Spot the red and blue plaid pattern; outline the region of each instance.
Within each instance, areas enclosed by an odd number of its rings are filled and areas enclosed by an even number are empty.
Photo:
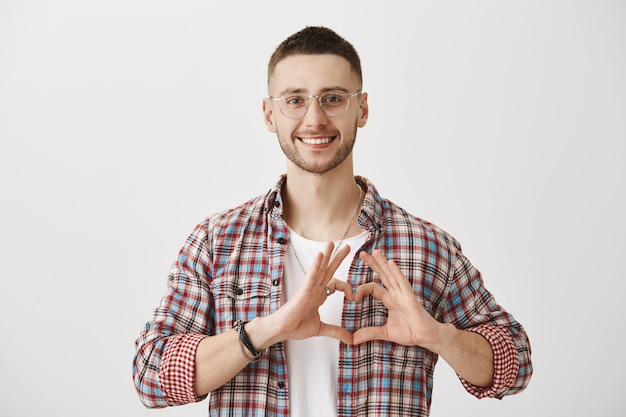
[[[137,354],[133,363],[134,382],[144,404],[149,407],[161,407],[203,400],[194,394],[194,364],[196,347],[202,338],[230,330],[235,320],[247,320],[274,312],[280,306],[284,258],[289,236],[288,228],[282,217],[281,189],[285,176],[266,194],[211,217],[198,225],[188,238],[169,274],[168,292],[136,341]],[[501,398],[522,391],[532,376],[529,341],[522,326],[498,304],[483,284],[480,274],[463,255],[457,241],[436,226],[413,216],[380,195],[366,178],[356,177],[367,192],[358,223],[371,234],[361,250],[380,249],[387,258],[395,261],[412,283],[416,296],[435,319],[483,335],[493,346],[495,371],[493,387],[479,388],[461,380],[466,389],[478,398],[489,397]],[[437,355],[423,348],[403,346],[383,341],[373,341],[354,346],[340,345],[337,409],[339,416],[405,415],[426,416],[429,410]],[[226,384],[210,395],[209,416],[289,416],[285,352],[283,344],[278,342],[258,361],[252,363]],[[388,314],[381,302],[373,298],[367,298],[359,303],[345,302],[342,317],[344,327],[352,331],[367,326],[384,324]],[[348,282],[355,287],[379,278],[357,256],[353,259]]]

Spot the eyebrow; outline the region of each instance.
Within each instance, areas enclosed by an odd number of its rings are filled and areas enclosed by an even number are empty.
[[[281,91],[277,97],[281,97],[287,94],[308,94],[307,90],[303,88],[287,88]],[[348,93],[348,89],[340,86],[331,86],[333,87],[328,87],[321,89],[317,95],[322,94],[328,91],[340,91]]]

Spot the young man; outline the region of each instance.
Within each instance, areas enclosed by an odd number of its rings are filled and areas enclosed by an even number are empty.
[[[352,153],[357,131],[368,122],[367,93],[363,92],[360,59],[351,44],[326,27],[307,27],[284,41],[273,54],[268,67],[268,97],[262,102],[266,127],[276,134],[287,159],[287,172],[268,193],[203,220],[189,236],[169,274],[168,291],[138,339],[133,369],[135,385],[146,407],[161,407],[199,401],[210,393],[209,415],[302,416],[425,416],[429,413],[434,367],[439,355],[456,371],[466,389],[475,396],[500,398],[524,390],[532,374],[529,342],[523,328],[495,300],[485,288],[480,275],[463,254],[457,241],[438,227],[413,216],[380,196],[371,181],[354,175]]]

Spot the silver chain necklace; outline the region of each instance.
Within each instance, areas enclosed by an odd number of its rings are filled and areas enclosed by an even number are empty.
[[[361,200],[363,194],[363,190],[361,186],[357,183],[359,190],[359,197],[356,205],[349,222],[342,236],[340,242],[336,246],[331,254],[331,258],[334,256],[343,243],[354,220],[360,206]],[[304,275],[306,276],[306,272],[293,244],[290,238],[290,244],[293,253]]]

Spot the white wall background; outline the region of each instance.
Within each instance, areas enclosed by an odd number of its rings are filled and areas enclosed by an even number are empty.
[[[626,416],[623,393],[626,368],[624,334],[626,171],[626,2],[614,0],[446,1],[368,2],[232,2],[139,0],[85,1],[0,0],[0,318],[0,416],[205,416],[207,403],[154,411],[145,410],[137,398],[130,377],[135,338],[164,291],[169,266],[193,226],[205,216],[266,191],[284,170],[284,160],[274,137],[265,130],[260,109],[265,90],[265,65],[277,43],[306,25],[327,24],[352,41],[362,56],[371,109],[370,122],[359,134],[356,171],[372,179],[385,196],[456,235],[498,299],[525,325],[533,343],[535,376],[525,393],[502,400],[476,400],[465,393],[444,361],[438,365],[431,416]]]

